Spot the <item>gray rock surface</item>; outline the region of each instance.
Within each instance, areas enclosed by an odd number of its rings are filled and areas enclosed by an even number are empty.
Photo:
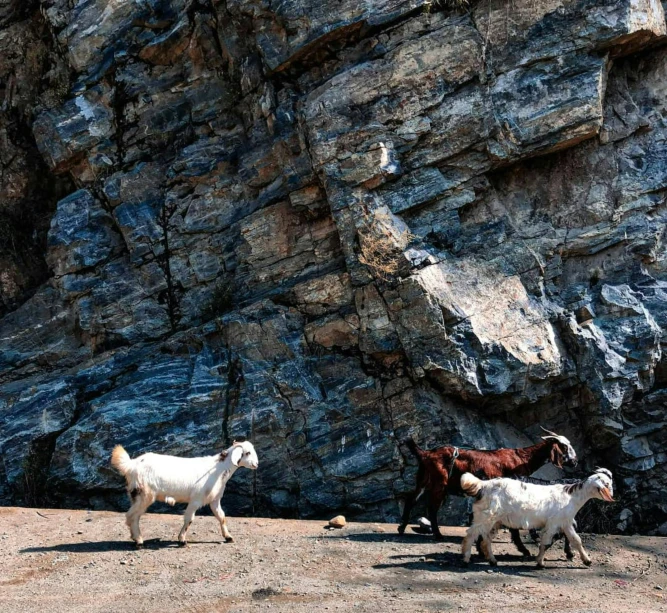
[[[132,454],[150,450],[187,455],[215,452],[236,437],[251,437],[260,455],[260,471],[235,477],[226,495],[228,511],[285,516],[396,520],[416,464],[399,441],[410,434],[426,448],[448,443],[488,448],[526,445],[538,439],[541,425],[570,437],[583,460],[581,472],[601,464],[615,471],[621,503],[582,518],[584,529],[652,532],[667,522],[667,508],[660,494],[667,484],[667,368],[663,352],[667,320],[667,261],[665,247],[667,176],[667,29],[662,4],[653,0],[529,0],[458,3],[409,1],[271,3],[214,0],[125,2],[48,0],[0,2],[0,502],[124,508],[123,482],[107,464],[111,447],[121,442]],[[452,523],[465,516],[465,502],[451,499],[444,512]]]

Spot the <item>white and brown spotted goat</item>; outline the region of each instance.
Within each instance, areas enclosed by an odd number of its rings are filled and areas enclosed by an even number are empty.
[[[226,484],[238,467],[242,466],[255,470],[258,466],[258,460],[253,444],[247,442],[236,442],[228,449],[216,455],[193,458],[187,458],[151,453],[147,453],[132,459],[121,445],[114,447],[111,457],[111,465],[125,477],[132,504],[126,515],[126,521],[133,539],[138,547],[143,545],[139,522],[141,516],[154,501],[162,501],[172,505],[178,502],[188,503],[184,516],[184,523],[178,537],[179,544],[185,545],[187,531],[197,510],[208,504],[220,524],[224,539],[228,542],[234,541],[226,525],[226,519],[220,503]]]
[[[467,531],[461,547],[465,564],[470,561],[472,544],[482,537],[482,551],[492,566],[497,564],[492,549],[492,537],[500,526],[518,529],[540,528],[540,548],[537,559],[537,567],[542,568],[546,548],[556,534],[562,531],[579,554],[585,565],[591,565],[591,560],[575,530],[575,517],[580,508],[590,499],[596,498],[613,503],[613,485],[611,471],[600,467],[586,479],[573,484],[537,485],[500,477],[484,482],[468,472],[461,477],[461,487],[466,494],[476,498],[473,507],[473,523]]]

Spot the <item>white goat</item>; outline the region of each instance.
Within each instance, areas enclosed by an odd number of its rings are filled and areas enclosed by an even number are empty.
[[[613,503],[613,485],[611,472],[605,469],[599,469],[585,480],[565,485],[536,485],[502,477],[484,482],[468,472],[461,477],[461,487],[467,495],[476,497],[473,507],[473,523],[467,531],[462,547],[465,564],[469,562],[473,543],[482,536],[482,551],[493,567],[498,564],[493,554],[491,542],[494,534],[500,526],[518,529],[541,528],[537,567],[542,568],[546,548],[558,532],[562,531],[579,553],[584,564],[588,566],[591,562],[574,527],[575,515],[590,498],[597,498]]]
[[[227,529],[225,516],[220,503],[227,482],[240,465],[255,470],[258,466],[258,458],[251,442],[234,442],[230,448],[217,455],[193,458],[187,458],[151,453],[147,453],[132,459],[121,445],[114,447],[111,457],[111,465],[125,476],[132,505],[126,515],[126,521],[133,539],[138,547],[143,545],[139,522],[141,516],[154,501],[163,501],[172,505],[178,502],[188,502],[184,517],[184,523],[178,537],[179,544],[185,545],[187,531],[197,510],[208,503],[220,525],[225,542],[232,542],[233,538]]]

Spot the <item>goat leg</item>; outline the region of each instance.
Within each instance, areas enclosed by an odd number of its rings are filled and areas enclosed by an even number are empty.
[[[544,568],[544,556],[547,548],[547,544],[551,543],[558,529],[548,528],[544,528],[540,534],[540,546],[539,551],[536,562],[536,566],[539,570]]]
[[[532,557],[531,552],[527,549],[522,541],[519,530],[517,529],[510,529],[510,533],[512,541],[520,553],[525,557]]]
[[[425,490],[425,469],[420,465],[417,472],[416,479],[416,489],[406,497],[403,511],[401,524],[399,525],[398,530],[399,534],[403,534],[410,520],[410,516],[413,508],[418,499],[422,496]]]
[[[478,530],[478,527],[473,525],[467,530],[464,538],[462,542],[462,547],[463,563],[467,565],[470,562],[472,546],[473,542],[476,542],[478,538],[481,538],[481,534]]]
[[[142,537],[139,523],[141,517],[152,503],[155,500],[150,491],[145,491],[140,488],[135,488],[130,493],[132,504],[126,515],[126,523],[130,529],[131,538],[135,543],[138,549],[143,547],[143,537]]]
[[[440,491],[432,492],[429,502],[428,512],[434,537],[436,541],[440,541],[444,540],[444,537],[440,531],[438,525],[438,512],[445,498],[444,492]]]
[[[572,560],[574,557],[574,553],[573,553],[570,541],[566,535],[565,537],[565,541],[564,550],[566,557],[568,560]]]
[[[583,563],[587,566],[591,566],[591,558],[587,553],[584,548],[581,540],[579,536],[576,532],[573,526],[569,526],[565,528],[565,535],[572,545],[576,548],[580,555]]]
[[[411,512],[416,502],[423,493],[424,489],[419,489],[419,488],[411,493],[406,497],[403,511],[401,524],[398,527],[398,533],[402,535],[404,532],[410,520]]]
[[[481,546],[483,553],[485,557],[488,561],[491,566],[498,566],[497,560],[493,554],[492,547],[492,534],[486,534],[482,539]]]
[[[183,526],[178,536],[178,541],[180,546],[186,546],[187,544],[186,537],[187,531],[191,524],[193,520],[196,511],[200,505],[196,502],[190,501],[185,511],[184,516],[184,521]]]
[[[224,512],[221,507],[220,502],[220,498],[211,502],[210,506],[211,510],[218,521],[219,521],[222,533],[225,542],[233,542],[234,540],[226,525],[226,517]]]
[[[481,554],[493,564],[497,563],[493,555],[490,544],[494,534],[493,526],[481,524],[474,524],[467,529],[465,536],[462,542],[462,547],[463,563],[467,565],[470,561],[473,543],[477,543]]]
[[[546,544],[545,547],[547,550],[553,545],[555,541],[560,539],[563,536],[565,541],[564,546],[564,552],[568,560],[573,560],[574,556],[569,539],[561,533],[557,533],[554,537],[551,542]]]
[[[475,543],[475,547],[477,551],[477,553],[485,558],[487,557],[487,555],[484,550],[483,547],[483,537],[480,535],[477,539]]]

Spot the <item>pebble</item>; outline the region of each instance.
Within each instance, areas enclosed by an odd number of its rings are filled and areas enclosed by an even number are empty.
[[[343,515],[339,515],[329,520],[329,526],[335,528],[340,528],[338,529],[345,527],[346,523],[347,523],[345,518]]]

